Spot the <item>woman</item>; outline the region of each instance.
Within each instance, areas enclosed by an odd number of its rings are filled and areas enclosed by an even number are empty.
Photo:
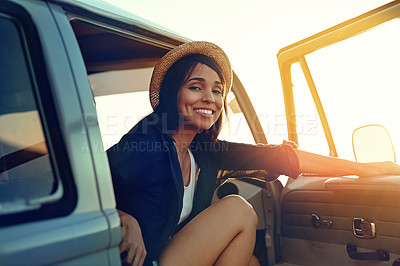
[[[247,170],[262,169],[296,178],[301,172],[339,175],[354,174],[361,176],[396,173],[400,173],[400,167],[391,163],[378,163],[364,164],[312,154],[295,149],[289,144],[259,146],[226,142],[217,140],[226,106],[226,96],[232,84],[232,70],[226,54],[216,45],[206,42],[190,42],[177,47],[162,58],[154,69],[150,86],[150,99],[154,112],[142,120],[122,138],[120,142],[109,149],[108,153],[114,184],[116,198],[122,225],[123,241],[120,247],[121,252],[127,251],[126,262],[133,265],[151,264],[170,265],[258,265],[258,261],[252,255],[254,247],[257,218],[251,206],[240,196],[228,196],[211,205],[211,200],[215,187],[218,170]]]

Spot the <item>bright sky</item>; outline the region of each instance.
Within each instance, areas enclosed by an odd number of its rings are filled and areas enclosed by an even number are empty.
[[[184,0],[105,0],[111,4],[121,7],[127,11],[156,23],[194,40],[205,40],[213,42],[222,47],[228,55],[236,72],[244,85],[259,115],[265,114],[270,117],[273,115],[284,116],[284,106],[279,73],[276,56],[279,50],[284,47],[365,12],[390,2],[386,0],[269,0],[248,0],[244,1],[228,0],[204,0],[200,1]],[[288,136],[273,136],[267,136],[270,143],[279,143]]]

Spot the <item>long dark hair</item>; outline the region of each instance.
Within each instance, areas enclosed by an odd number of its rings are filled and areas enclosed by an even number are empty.
[[[180,116],[177,106],[177,97],[179,90],[186,80],[192,73],[199,63],[206,65],[215,71],[219,77],[224,87],[223,96],[224,113],[227,114],[227,107],[226,98],[227,90],[225,81],[219,66],[214,60],[202,54],[194,54],[182,58],[174,63],[167,72],[162,82],[160,90],[159,104],[154,111],[161,117],[166,117],[166,125],[162,126],[169,131],[174,131],[178,129],[182,118]],[[219,118],[211,128],[200,132],[195,137],[195,141],[208,142],[213,142],[217,139],[222,127],[223,115],[222,112]]]

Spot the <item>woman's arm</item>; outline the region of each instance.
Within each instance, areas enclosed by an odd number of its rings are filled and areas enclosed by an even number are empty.
[[[295,153],[296,153],[299,160],[299,171],[302,173],[315,173],[323,175],[341,176],[346,175],[357,175],[361,177],[384,175],[400,175],[400,166],[391,162],[362,163],[341,159],[333,157],[324,156],[299,150],[295,149]]]
[[[215,144],[214,149],[210,149],[208,146],[203,149],[209,152],[208,158],[213,158],[211,163],[215,163],[220,169],[227,170],[266,170],[279,175],[282,174],[295,178],[299,175],[298,159],[293,149],[292,145],[285,143],[281,145],[274,145],[270,144],[264,145],[256,145],[237,143],[225,141],[217,141]]]

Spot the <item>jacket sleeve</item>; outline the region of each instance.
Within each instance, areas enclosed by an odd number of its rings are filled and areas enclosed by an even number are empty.
[[[293,178],[297,178],[299,174],[299,160],[291,145],[286,143],[279,145],[273,145],[269,144],[265,145],[255,145],[236,143],[224,141],[218,141],[214,143],[214,155],[218,166],[224,170],[267,170],[279,175],[283,174]]]

